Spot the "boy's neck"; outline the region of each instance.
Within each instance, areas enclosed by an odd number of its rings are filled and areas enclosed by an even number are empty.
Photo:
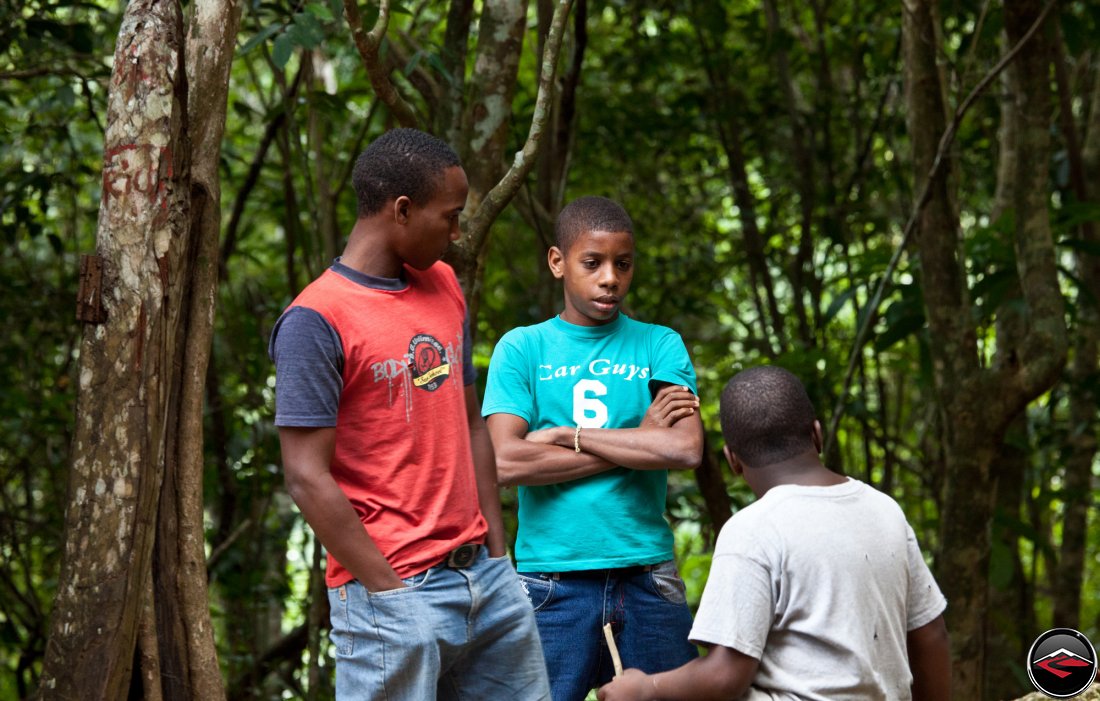
[[[618,322],[622,315],[622,311],[620,310],[615,312],[614,316],[604,320],[595,321],[586,317],[570,319],[566,311],[557,314],[557,318],[563,322],[577,327],[598,329],[598,328],[610,326]]]
[[[342,264],[359,272],[376,277],[396,279],[400,277],[403,269],[403,262],[396,254],[390,244],[390,234],[375,217],[358,219],[350,234],[340,260]]]
[[[848,478],[830,470],[822,464],[819,457],[815,454],[811,456],[798,456],[789,460],[772,464],[762,468],[746,468],[754,473],[746,478],[758,498],[764,496],[771,488],[784,485],[807,486],[835,486],[847,482]]]

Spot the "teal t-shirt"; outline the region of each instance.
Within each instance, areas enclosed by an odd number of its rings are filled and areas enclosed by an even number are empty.
[[[679,334],[666,327],[639,322],[620,314],[614,321],[602,326],[576,326],[556,317],[542,323],[509,331],[496,346],[490,364],[482,412],[486,416],[503,412],[525,419],[531,431],[558,426],[577,426],[599,428],[635,428],[640,424],[657,388],[653,381],[684,385],[697,393],[695,372]],[[664,517],[667,489],[667,470],[637,470],[619,467],[599,474],[558,484],[518,488],[517,570],[522,571],[570,571],[652,564],[673,558],[673,536]]]

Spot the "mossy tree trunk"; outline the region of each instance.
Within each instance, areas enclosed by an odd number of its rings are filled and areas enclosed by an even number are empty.
[[[224,699],[207,598],[202,478],[203,462],[202,408],[213,324],[220,224],[219,152],[224,125],[229,73],[240,10],[235,0],[196,0],[188,37],[177,0],[134,0],[127,7],[119,34],[110,87],[96,256],[88,256],[78,315],[86,323],[80,358],[80,382],[61,580],[55,602],[39,697],[120,699],[140,693],[146,699]]]

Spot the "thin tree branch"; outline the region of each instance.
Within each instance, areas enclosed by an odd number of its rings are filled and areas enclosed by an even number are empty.
[[[379,60],[379,48],[388,28],[390,13],[389,0],[380,0],[379,16],[373,28],[369,33],[365,31],[357,0],[344,0],[345,13],[357,48],[362,58],[371,83],[378,97],[385,103],[399,123],[405,127],[415,128],[419,126],[419,120],[408,103],[398,93],[389,79],[388,72]]]
[[[253,525],[251,518],[247,518],[242,521],[226,539],[215,547],[206,561],[206,568],[208,573],[212,571],[214,566],[218,561],[233,544],[237,540]]]
[[[843,383],[829,423],[824,452],[827,455],[835,440],[837,429],[845,408],[849,388],[860,356],[870,330],[877,317],[878,307],[914,231],[921,212],[930,198],[932,186],[946,162],[945,158],[964,117],[974,103],[997,77],[1015,58],[1042,25],[1058,1],[1049,0],[1034,23],[1016,45],[999,60],[973,89],[955,112],[952,122],[942,136],[931,168],[913,208],[899,243],[870,301],[853,345]]]
[[[286,117],[286,111],[282,110],[268,122],[245,179],[236,196],[219,255],[222,280],[227,277],[227,262],[235,251],[238,241],[238,231],[248,199],[259,180],[268,152]],[[300,67],[289,87],[287,101],[291,101],[297,95],[304,72],[304,67]]]

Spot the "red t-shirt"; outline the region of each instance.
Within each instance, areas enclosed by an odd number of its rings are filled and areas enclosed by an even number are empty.
[[[408,577],[439,563],[449,551],[466,542],[484,542],[487,526],[479,507],[467,421],[462,366],[464,299],[453,270],[441,261],[424,272],[405,267],[408,286],[401,290],[384,290],[360,285],[329,269],[303,291],[290,307],[306,307],[319,313],[339,334],[344,357],[343,382],[336,425],[335,452],[330,472],[357,512],[368,533],[400,578]],[[330,553],[326,576],[327,586],[336,588],[353,578]]]

